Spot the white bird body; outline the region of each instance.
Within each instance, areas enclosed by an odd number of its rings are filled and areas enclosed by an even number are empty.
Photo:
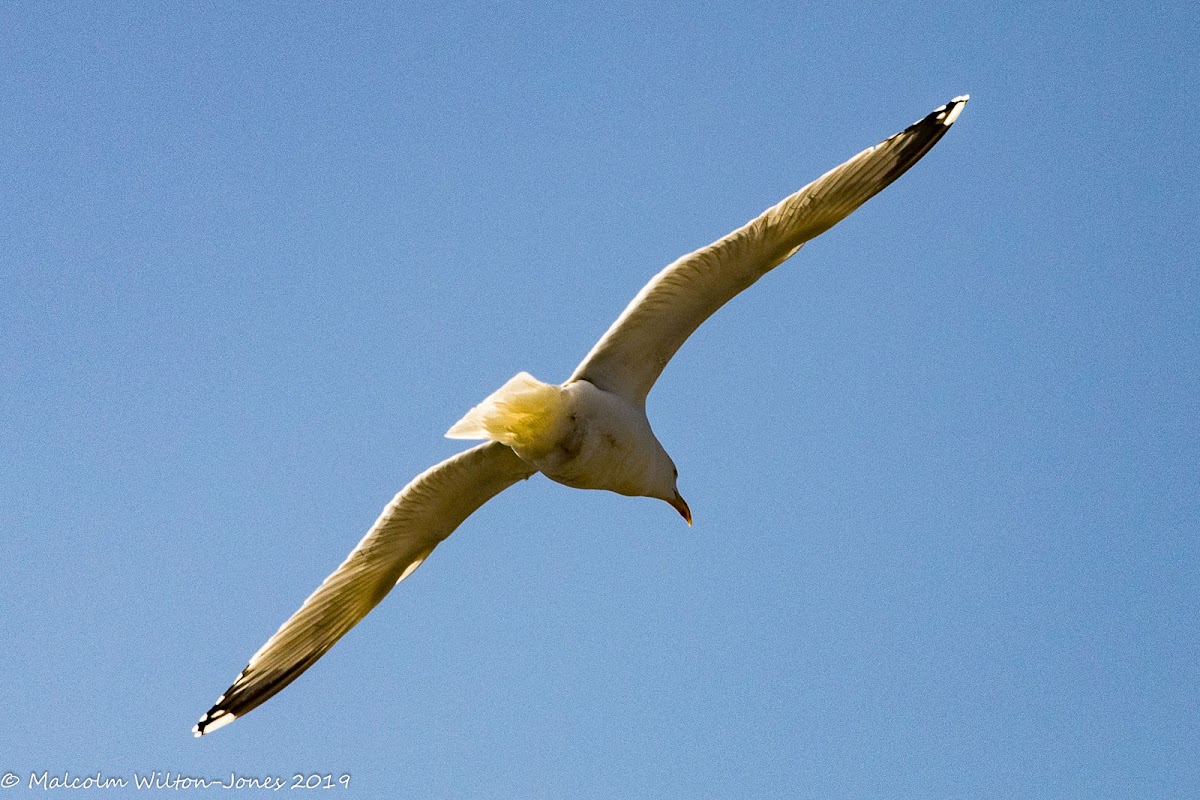
[[[447,433],[448,438],[489,439],[510,446],[516,454],[552,480],[573,488],[609,490],[627,496],[648,496],[672,502],[677,494],[675,466],[654,434],[643,407],[611,392],[599,389],[587,380],[572,380],[558,387],[543,383],[521,372],[459,420]]]
[[[962,95],[906,129],[848,160],[716,242],[682,257],[661,271],[641,290],[563,385],[546,384],[522,372],[471,410],[447,432],[448,437],[489,441],[437,464],[412,480],[385,508],[375,524],[344,561],[256,653],[228,689],[192,730],[197,736],[218,729],[270,698],[316,661],[486,500],[537,471],[566,486],[662,499],[692,523],[690,511],[677,491],[677,469],[653,433],[645,411],[645,398],[667,363],[686,339],[712,313],[905,172],[933,146],[957,118],[968,98]]]

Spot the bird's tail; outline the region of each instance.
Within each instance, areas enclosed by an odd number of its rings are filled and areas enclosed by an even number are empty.
[[[470,411],[450,428],[445,437],[453,439],[482,439],[502,442],[520,453],[539,451],[551,447],[558,441],[569,422],[569,409],[562,387],[541,382],[526,372],[520,372]]]

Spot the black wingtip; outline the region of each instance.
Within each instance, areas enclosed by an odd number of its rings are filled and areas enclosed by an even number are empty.
[[[955,97],[947,103],[935,109],[922,119],[910,126],[909,130],[916,128],[937,125],[948,128],[955,122],[970,98],[969,93]]]
[[[944,107],[946,116],[941,121],[944,126],[949,127],[954,123],[970,98],[970,94],[964,94],[954,98]]]
[[[925,155],[940,139],[958,118],[969,99],[969,95],[964,94],[935,109],[924,117],[888,139],[879,146],[898,141],[903,142],[901,149],[892,168],[883,180],[883,186],[895,180]]]
[[[192,730],[194,736],[198,738],[233,722],[238,716],[222,709],[218,703],[202,716]]]
[[[245,674],[245,670],[243,670],[230,688],[216,700],[214,705],[206,712],[202,716],[192,730],[194,736],[198,738],[233,722],[243,712],[233,713],[227,705],[227,700]]]
[[[324,646],[316,649],[282,671],[265,673],[253,663],[248,665],[209,711],[204,714],[192,731],[198,737],[221,728],[253,710],[279,692],[320,658],[334,642],[330,642]]]

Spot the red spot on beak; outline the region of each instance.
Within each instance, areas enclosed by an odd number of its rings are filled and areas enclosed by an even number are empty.
[[[684,518],[689,526],[692,526],[692,517],[691,512],[687,504],[676,490],[672,500],[668,501],[671,506]]]

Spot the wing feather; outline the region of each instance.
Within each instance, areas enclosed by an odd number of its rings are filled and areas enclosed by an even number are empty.
[[[968,98],[962,95],[902,131],[851,158],[738,229],[710,245],[678,259],[660,272],[640,291],[578,367],[569,380],[585,380],[641,405],[668,361],[693,331],[721,306],[796,252],[805,242],[826,231],[909,169],[941,138],[960,113]]]
[[[313,664],[385,597],[392,587],[412,573],[430,553],[482,504],[517,481],[528,478],[536,471],[505,445],[489,442],[447,459],[417,476],[385,507],[378,520],[340,566],[321,583],[305,602],[252,657],[244,670],[193,729],[196,737],[221,727],[268,700]]]

